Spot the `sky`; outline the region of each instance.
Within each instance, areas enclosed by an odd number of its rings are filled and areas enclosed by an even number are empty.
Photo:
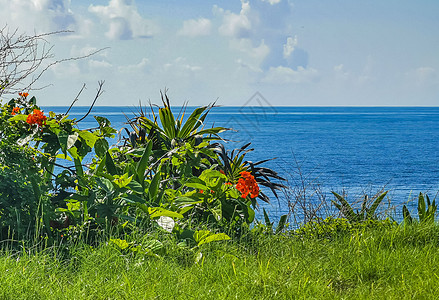
[[[350,0],[227,0],[220,1],[202,0],[185,1],[169,0],[154,1],[128,0],[0,0],[0,26],[28,34],[68,30],[72,32],[48,37],[55,60],[86,55],[100,49],[104,50],[88,58],[57,64],[47,71],[37,85],[49,87],[33,92],[41,106],[55,105],[68,106],[85,83],[86,87],[77,105],[89,105],[94,98],[99,80],[105,80],[104,93],[99,99],[96,105],[117,106],[131,106],[149,102],[160,103],[160,91],[166,90],[172,104],[180,105],[187,101],[192,106],[205,105],[215,101],[220,105],[232,106],[255,105],[290,106],[439,106],[439,1],[375,0],[366,1]]]

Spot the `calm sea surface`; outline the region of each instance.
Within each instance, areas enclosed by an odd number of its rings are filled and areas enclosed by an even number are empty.
[[[364,192],[372,194],[384,187],[388,190],[392,204],[398,205],[406,202],[412,197],[420,192],[427,192],[433,198],[439,190],[439,107],[418,107],[414,108],[398,107],[363,108],[358,107],[266,107],[216,107],[209,113],[207,126],[221,126],[234,128],[237,132],[226,132],[223,137],[237,142],[228,142],[227,149],[233,149],[250,141],[255,150],[247,155],[249,160],[255,161],[276,157],[277,159],[267,162],[266,166],[274,169],[282,175],[291,179],[293,184],[300,183],[298,173],[299,169],[309,182],[319,183],[330,200],[330,190],[338,192],[346,191],[352,199],[358,199]],[[95,107],[90,115],[106,116],[111,122],[113,126],[119,129],[126,126],[124,113],[130,118],[137,108],[129,107]],[[72,109],[70,117],[79,119],[88,111],[88,107],[77,107]],[[280,207],[275,200],[270,209],[276,215],[288,210],[285,203],[281,201]],[[80,125],[82,129],[96,127],[93,117],[87,117]],[[66,112],[67,107],[44,107],[45,111],[51,110],[58,113]],[[414,208],[414,202],[408,205]],[[173,109],[178,112],[178,108]]]

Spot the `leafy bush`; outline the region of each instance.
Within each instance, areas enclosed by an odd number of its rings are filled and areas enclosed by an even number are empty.
[[[35,223],[41,224],[39,234],[46,235],[50,238],[89,235],[91,231],[124,232],[158,227],[180,236],[206,229],[239,235],[243,227],[247,227],[254,221],[258,198],[269,202],[268,197],[259,189],[260,184],[275,190],[281,188],[281,184],[271,182],[270,178],[281,179],[273,170],[257,166],[265,161],[253,164],[244,160],[246,152],[243,147],[237,152],[227,152],[222,144],[212,141],[221,141],[219,134],[228,129],[221,127],[203,128],[206,117],[213,105],[196,108],[186,120],[183,113],[177,119],[173,114],[167,95],[162,95],[163,107],[158,108],[158,118],[152,108],[152,118],[147,118],[142,109],[138,116],[128,120],[132,128],[122,145],[110,148],[107,139],[116,133],[109,120],[103,117],[95,117],[99,126],[92,130],[79,130],[76,125],[81,120],[70,119],[64,114],[44,113],[37,105],[34,97],[28,100],[28,93],[21,93],[19,97],[2,106],[0,120],[2,144],[0,160],[4,166],[2,173],[2,200],[3,206],[0,217],[2,225],[21,233],[25,232],[18,226],[24,221],[30,229]],[[91,165],[85,165],[83,161],[86,156],[94,151]],[[20,168],[14,167],[14,161],[21,161]],[[62,170],[54,174],[55,166]],[[5,185],[10,180],[16,185]]]

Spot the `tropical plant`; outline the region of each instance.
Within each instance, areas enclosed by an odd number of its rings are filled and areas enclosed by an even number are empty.
[[[167,151],[186,143],[199,144],[203,141],[219,140],[221,139],[218,134],[228,129],[223,127],[205,128],[205,120],[211,109],[215,106],[214,103],[210,105],[197,108],[191,113],[189,117],[185,120],[185,114],[187,106],[182,107],[177,118],[172,111],[169,98],[166,93],[161,93],[162,107],[150,105],[150,114],[149,118],[140,106],[138,114],[131,119],[127,118],[129,124],[133,130],[129,135],[128,140],[134,148],[139,143],[145,143],[149,140],[154,140],[154,145],[153,149],[160,149]],[[154,109],[158,107],[158,116]],[[145,138],[147,132],[148,136]]]
[[[419,222],[424,223],[433,223],[435,219],[436,209],[437,211],[437,206],[435,202],[435,198],[431,203],[429,196],[426,194],[420,193],[418,197],[418,204],[417,208],[419,220]],[[405,204],[403,207],[403,213],[404,223],[406,224],[410,224],[413,222],[413,218]],[[427,203],[425,201],[426,199]]]
[[[251,143],[247,143],[238,149],[234,149],[231,151],[227,151],[224,145],[216,142],[212,147],[218,155],[215,158],[215,162],[220,170],[222,170],[229,180],[233,182],[237,181],[243,171],[250,172],[255,179],[257,184],[263,186],[268,187],[276,197],[278,196],[276,191],[286,187],[284,185],[271,180],[275,179],[282,181],[286,180],[281,177],[274,171],[268,168],[258,166],[270,160],[268,159],[253,163],[254,162],[245,160],[246,154],[254,150],[253,148],[248,148]],[[269,198],[263,191],[259,191],[258,198],[265,202],[269,203]],[[256,200],[252,203],[256,206]]]
[[[334,205],[343,215],[348,221],[352,223],[359,222],[372,219],[377,219],[376,212],[379,205],[387,194],[387,191],[377,196],[373,201],[372,199],[372,203],[368,208],[368,196],[366,195],[364,196],[361,207],[361,210],[355,212],[354,210],[344,197],[340,195],[333,191],[332,192],[333,194],[339,202],[339,204],[333,200],[331,201]]]

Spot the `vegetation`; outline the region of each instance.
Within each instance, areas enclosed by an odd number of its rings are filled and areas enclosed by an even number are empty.
[[[437,205],[421,192],[418,198],[418,220],[405,205],[402,209],[404,220],[399,224],[388,216],[381,217],[377,212],[388,192],[382,192],[370,199],[365,195],[359,211],[341,195],[334,192],[333,208],[338,209],[339,216],[333,213],[320,214],[324,206],[310,202],[303,183],[297,198],[304,217],[294,228],[287,223],[293,219],[283,214],[275,224],[263,208],[263,220],[257,220],[256,213],[260,201],[268,202],[281,191],[288,196],[292,189],[285,185],[285,179],[262,164],[268,160],[253,163],[245,159],[250,143],[234,150],[227,150],[220,135],[229,128],[217,127],[205,128],[206,120],[214,104],[197,108],[190,112],[186,106],[175,114],[166,93],[161,94],[161,106],[151,106],[147,112],[141,107],[136,115],[127,118],[128,128],[118,146],[110,147],[108,140],[118,133],[107,118],[94,115],[97,125],[95,129],[79,129],[78,125],[88,114],[77,120],[68,117],[71,106],[64,115],[42,111],[29,89],[16,94],[6,103],[0,103],[0,262],[1,278],[0,299],[58,299],[181,298],[224,299],[240,297],[244,299],[339,298],[429,298],[437,294],[439,225],[435,220]],[[24,77],[0,77],[0,90],[13,92],[27,75],[37,71],[35,67]],[[20,41],[0,58],[4,60],[2,74],[8,72],[8,58],[26,39]],[[102,93],[101,81],[93,104]],[[46,52],[37,63],[38,67],[47,56]],[[296,213],[293,205],[289,214]],[[21,69],[13,65],[14,72]]]

